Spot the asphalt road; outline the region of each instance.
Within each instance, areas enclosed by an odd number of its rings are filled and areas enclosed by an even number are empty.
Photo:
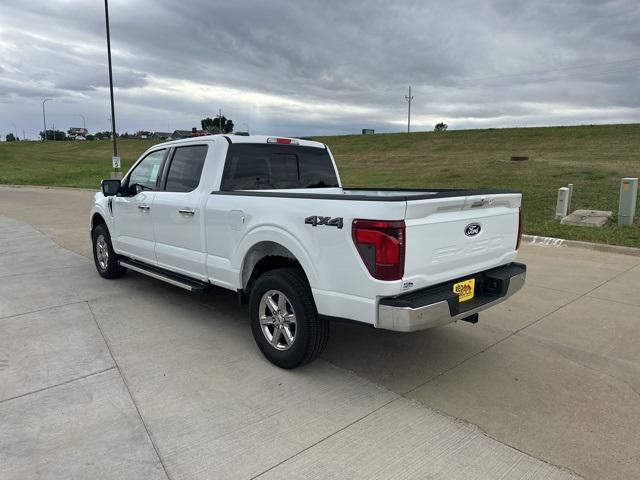
[[[482,314],[479,325],[460,323],[424,332],[401,334],[351,324],[333,323],[328,349],[318,362],[293,372],[277,369],[263,359],[252,340],[244,308],[237,307],[234,294],[218,289],[200,297],[133,273],[118,281],[101,280],[89,259],[88,214],[90,191],[0,187],[0,462],[3,478],[410,478],[565,479],[577,475],[595,479],[640,479],[640,257],[565,247],[523,246],[520,258],[529,268],[527,287],[508,302]]]

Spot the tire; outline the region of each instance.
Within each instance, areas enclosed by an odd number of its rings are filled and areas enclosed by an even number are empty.
[[[252,332],[257,345],[265,357],[276,366],[286,369],[292,369],[310,362],[317,358],[326,347],[329,333],[329,322],[318,315],[310,288],[304,275],[300,270],[289,268],[281,268],[267,272],[258,278],[250,292],[249,308]],[[276,306],[281,315],[272,314]]]
[[[93,256],[95,265],[98,272],[103,278],[110,279],[120,278],[126,273],[127,269],[119,265],[118,261],[119,257],[113,249],[108,229],[105,224],[100,224],[93,230],[92,234]]]

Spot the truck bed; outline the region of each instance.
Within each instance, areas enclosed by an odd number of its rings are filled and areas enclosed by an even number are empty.
[[[383,189],[337,188],[213,191],[207,204],[207,243],[211,251],[233,239],[226,252],[213,252],[216,257],[209,256],[210,268],[214,269],[218,278],[227,277],[232,284],[232,272],[242,270],[240,253],[251,236],[265,240],[283,232],[279,243],[286,246],[305,267],[318,309],[322,314],[349,318],[368,323],[376,323],[377,302],[382,298],[432,286],[446,281],[510,263],[515,260],[521,195],[515,190],[482,189]],[[356,250],[352,236],[352,223],[357,219],[400,221],[406,225],[404,273],[398,281],[382,281],[371,277]],[[341,227],[321,226],[305,226],[305,219],[311,216],[339,219]],[[479,233],[473,236],[465,235],[465,228],[472,224],[479,225]],[[219,263],[220,257],[229,258],[232,264],[226,266]],[[233,210],[232,217],[226,217]]]

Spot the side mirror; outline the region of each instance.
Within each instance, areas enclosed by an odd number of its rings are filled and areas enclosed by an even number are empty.
[[[116,179],[106,179],[101,181],[102,191],[105,196],[114,196],[120,192],[121,186],[121,181]]]

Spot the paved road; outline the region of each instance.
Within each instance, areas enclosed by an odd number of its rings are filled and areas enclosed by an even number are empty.
[[[132,273],[119,281],[100,280],[88,258],[87,207],[91,193],[76,190],[0,188],[0,463],[9,478],[233,478],[461,478],[571,478],[570,470],[588,478],[640,478],[640,296],[640,258],[573,248],[523,246],[521,259],[529,265],[528,285],[520,295],[482,315],[479,325],[457,324],[414,334],[397,334],[349,324],[333,323],[330,345],[320,361],[294,372],[280,371],[262,359],[251,338],[244,309],[235,305],[235,296],[219,289],[199,297]]]

